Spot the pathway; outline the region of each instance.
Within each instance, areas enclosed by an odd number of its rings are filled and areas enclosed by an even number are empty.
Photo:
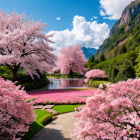
[[[78,140],[78,138],[76,137],[70,138],[70,134],[73,134],[73,130],[75,129],[74,123],[77,121],[73,118],[73,113],[75,112],[69,112],[71,113],[60,114],[62,115],[57,115],[58,118],[52,121],[42,129],[33,136],[30,140]]]

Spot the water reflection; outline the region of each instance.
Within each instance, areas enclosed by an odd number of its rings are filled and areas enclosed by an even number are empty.
[[[58,79],[50,78],[52,79],[48,79],[50,80],[49,89],[59,89],[63,88],[76,87],[86,87],[84,84],[84,78],[62,78]]]
[[[32,90],[27,92],[37,91],[41,91],[51,89],[57,89],[70,88],[74,88],[81,87],[79,88],[86,87],[88,86],[84,85],[84,78],[64,78],[54,79],[54,77],[50,78],[48,78],[50,82],[50,84],[38,89]]]

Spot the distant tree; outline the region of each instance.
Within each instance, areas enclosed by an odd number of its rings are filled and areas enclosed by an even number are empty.
[[[105,57],[103,53],[99,56],[99,61],[104,61],[105,59]]]
[[[118,50],[117,54],[119,55],[127,52],[127,49],[125,44],[121,44],[123,45],[118,46]]]
[[[87,63],[91,63],[94,62],[95,58],[94,59],[94,55],[91,55],[88,60]]]
[[[116,77],[115,78],[115,82],[118,81],[124,81],[125,79],[125,81],[130,78],[135,78],[135,71],[134,70],[132,61],[131,61],[127,59],[126,58],[121,66],[120,65],[119,71]]]
[[[56,57],[53,53],[53,48],[49,47],[49,43],[54,43],[48,38],[54,36],[52,35],[46,35],[42,33],[44,30],[48,25],[47,24],[43,24],[41,21],[35,22],[34,21],[30,19],[28,21],[26,14],[24,13],[21,15],[17,14],[16,10],[12,13],[6,14],[7,13],[1,10],[0,13],[0,65],[4,65],[8,66],[11,70],[13,74],[13,81],[17,80],[17,74],[20,67],[22,67],[24,71],[26,71],[34,80],[34,75],[36,75],[39,79],[39,74],[37,73],[37,69],[41,73],[45,72],[43,71],[49,72],[51,71],[55,64]]]
[[[88,66],[86,62],[84,66],[86,68],[88,68]]]
[[[85,77],[88,79],[83,80],[87,83],[89,79],[94,79],[101,78],[102,79],[107,78],[107,75],[105,75],[105,71],[98,69],[93,69],[95,70],[91,70],[87,72],[86,71]]]
[[[77,45],[73,47],[74,46],[69,46],[68,48],[64,48],[60,50],[60,55],[58,57],[58,61],[57,66],[59,69],[62,75],[63,74],[69,74],[71,78],[72,77],[73,77],[74,72],[77,72],[81,74],[85,74],[83,73],[87,71],[87,70],[84,66],[87,61],[87,60],[84,55],[81,49],[82,48],[79,43],[78,45],[77,43]]]

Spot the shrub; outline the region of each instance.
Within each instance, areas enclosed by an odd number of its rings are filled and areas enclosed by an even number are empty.
[[[88,97],[86,102],[86,106],[78,108],[78,111],[76,111],[74,117],[79,121],[76,125],[77,129],[74,131],[77,136],[81,139],[86,139],[90,140],[97,139],[110,139],[114,140],[127,139],[131,139],[138,140],[140,137],[140,106],[139,108],[140,100],[140,79],[134,79],[136,80],[129,79],[129,80],[117,83],[118,84],[108,85],[100,85],[99,89],[94,93],[94,96],[90,97]]]
[[[0,139],[6,140],[5,139],[10,140],[8,139],[17,140],[21,139],[19,137],[24,135],[24,132],[27,132],[29,129],[29,124],[31,124],[34,120],[35,117],[34,112],[32,109],[32,102],[28,103],[26,102],[29,97],[27,93],[23,90],[19,90],[20,86],[16,86],[10,81],[4,81],[4,79],[2,78],[0,78],[0,86],[1,84],[0,91]]]
[[[40,119],[41,124],[45,125],[50,121],[52,120],[52,114],[47,114]]]
[[[25,90],[30,91],[28,90],[33,90],[44,86],[49,83],[49,80],[47,78],[43,78],[37,81],[33,82],[32,82],[21,84],[21,85],[25,87]]]
[[[66,101],[68,102],[66,103],[71,104],[71,101],[69,100]]]
[[[89,82],[86,84],[90,87],[93,87],[98,88],[100,84],[107,83],[113,84],[111,83],[113,82],[103,81],[94,81],[93,79],[89,79]]]

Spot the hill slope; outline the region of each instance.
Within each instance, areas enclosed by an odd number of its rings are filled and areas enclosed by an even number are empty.
[[[103,44],[99,47],[99,50],[95,53],[95,57],[98,58],[101,53],[104,53],[107,59],[109,59],[113,58],[113,57],[124,53],[129,52],[132,50],[138,50],[140,42],[139,37],[138,37],[140,33],[140,0],[137,0],[130,3],[124,10],[122,14],[122,16],[114,25],[111,29],[110,32],[110,37],[105,40]],[[126,45],[123,45],[124,44]]]

